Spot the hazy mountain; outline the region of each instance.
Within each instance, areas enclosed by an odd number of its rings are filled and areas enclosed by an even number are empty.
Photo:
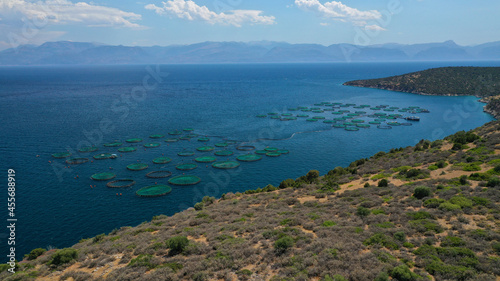
[[[37,65],[60,64],[136,64],[159,63],[246,63],[325,62],[362,61],[429,61],[500,60],[500,41],[473,46],[461,46],[452,41],[448,41],[440,43],[416,44],[407,45],[394,43],[365,46],[358,46],[350,44],[337,44],[326,46],[315,44],[292,44],[284,42],[260,41],[244,43],[240,42],[205,42],[187,45],[156,46],[146,47],[113,46],[94,43],[59,41],[61,42],[48,42],[39,46],[25,45],[5,50],[0,52],[0,65]]]

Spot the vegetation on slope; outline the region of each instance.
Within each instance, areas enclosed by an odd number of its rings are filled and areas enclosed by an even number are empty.
[[[321,177],[315,169],[300,178],[284,180],[279,187],[270,186],[236,194],[226,194],[219,200],[207,197],[194,208],[169,217],[161,215],[136,227],[123,227],[107,234],[84,240],[70,248],[46,252],[42,249],[36,249],[23,261],[18,264],[18,273],[12,275],[5,271],[0,274],[1,280],[29,280],[35,278],[42,280],[394,280],[428,280],[432,277],[436,280],[496,280],[500,274],[500,122],[491,122],[470,132],[459,132],[442,140],[432,142],[423,140],[415,146],[380,152],[369,158],[355,161],[347,167],[337,167]]]
[[[344,85],[382,89],[419,94],[430,95],[459,96],[467,95],[485,98],[485,102],[489,101],[488,97],[499,95],[500,91],[500,67],[442,67],[395,76],[385,78],[351,81],[344,83]],[[487,106],[487,111],[498,118],[500,111],[497,98],[497,103]]]

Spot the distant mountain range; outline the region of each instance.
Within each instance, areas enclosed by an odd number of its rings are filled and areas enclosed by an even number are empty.
[[[181,45],[142,47],[118,46],[78,42],[60,41],[45,43],[39,46],[29,45],[22,45],[16,48],[7,49],[0,52],[0,65],[68,65],[81,64],[85,65],[108,64],[148,64],[152,63],[173,64],[204,63],[278,63],[301,62],[396,61],[455,61],[478,60],[500,60],[500,41],[473,46],[461,46],[452,41],[436,43],[405,45],[401,44],[387,44],[364,46],[360,46],[349,44],[337,44],[326,46],[315,44],[292,44],[280,42],[264,41],[243,43],[239,42],[206,42],[188,45]]]

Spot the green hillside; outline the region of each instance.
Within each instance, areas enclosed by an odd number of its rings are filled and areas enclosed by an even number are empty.
[[[0,274],[2,280],[152,280],[428,280],[498,280],[500,274],[500,122],[491,122],[470,132],[460,132],[445,139],[432,142],[423,140],[418,145],[378,153],[368,159],[357,160],[347,167],[336,167],[322,177],[315,169],[300,178],[284,180],[279,187],[269,186],[244,193],[226,194],[219,199],[206,197],[192,209],[181,212],[169,217],[160,215],[136,227],[123,227],[112,232],[84,240],[70,248],[55,250],[36,249],[23,261],[18,264],[18,273],[12,275],[5,271]]]

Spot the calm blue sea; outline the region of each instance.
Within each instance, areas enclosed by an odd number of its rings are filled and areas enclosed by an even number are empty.
[[[7,168],[16,171],[16,251],[18,259],[35,247],[66,247],[86,238],[124,226],[135,226],[159,214],[171,215],[192,206],[205,195],[213,196],[263,187],[268,184],[278,185],[283,179],[296,178],[315,168],[323,174],[337,166],[344,166],[357,159],[396,147],[413,145],[421,139],[437,139],[461,130],[469,130],[494,119],[481,111],[483,105],[474,97],[434,97],[342,86],[348,80],[390,76],[440,66],[459,65],[496,66],[500,63],[481,62],[441,63],[399,63],[192,65],[129,66],[0,67],[0,142],[2,195],[0,199],[5,226],[7,217]],[[144,177],[147,172],[162,169],[171,170],[175,176],[183,173],[175,169],[175,164],[193,162],[194,157],[182,158],[175,154],[185,149],[193,150],[203,144],[195,139],[169,144],[160,139],[161,147],[145,150],[141,145],[149,140],[151,134],[166,134],[170,131],[191,127],[200,135],[219,136],[242,142],[261,138],[284,139],[297,132],[307,132],[286,140],[251,142],[259,149],[271,146],[290,150],[289,154],[274,158],[264,157],[261,161],[241,164],[239,169],[225,171],[199,164],[197,169],[185,173],[199,176],[203,181],[196,186],[174,187],[169,195],[157,198],[139,198],[134,194],[139,188],[156,183],[166,183],[167,179],[154,180]],[[270,112],[285,113],[289,107],[308,106],[321,102],[334,102],[404,107],[417,106],[429,109],[432,113],[420,114],[422,120],[410,127],[398,127],[391,130],[373,128],[350,132],[319,122],[311,123],[302,119],[287,122],[254,116]],[[90,157],[98,153],[78,154],[77,147],[91,143],[97,144],[102,152],[116,152],[116,148],[103,148],[102,143],[136,137],[144,139],[137,151],[120,157],[66,168],[63,160],[52,159],[52,153],[70,150],[77,156]],[[90,175],[111,170],[120,178],[134,178],[138,183],[131,188],[118,190],[107,188],[105,183],[92,181]],[[7,229],[0,225],[0,253],[3,258],[7,252]],[[126,165],[138,162],[148,163],[151,167],[141,172],[127,171]],[[154,165],[151,160],[162,155],[171,157],[174,161],[165,165]],[[245,153],[230,146],[235,155],[225,158],[234,160],[236,156]],[[221,142],[222,138],[211,137],[209,145]],[[318,114],[332,120],[335,116],[327,112]],[[197,152],[196,156],[212,154]]]

